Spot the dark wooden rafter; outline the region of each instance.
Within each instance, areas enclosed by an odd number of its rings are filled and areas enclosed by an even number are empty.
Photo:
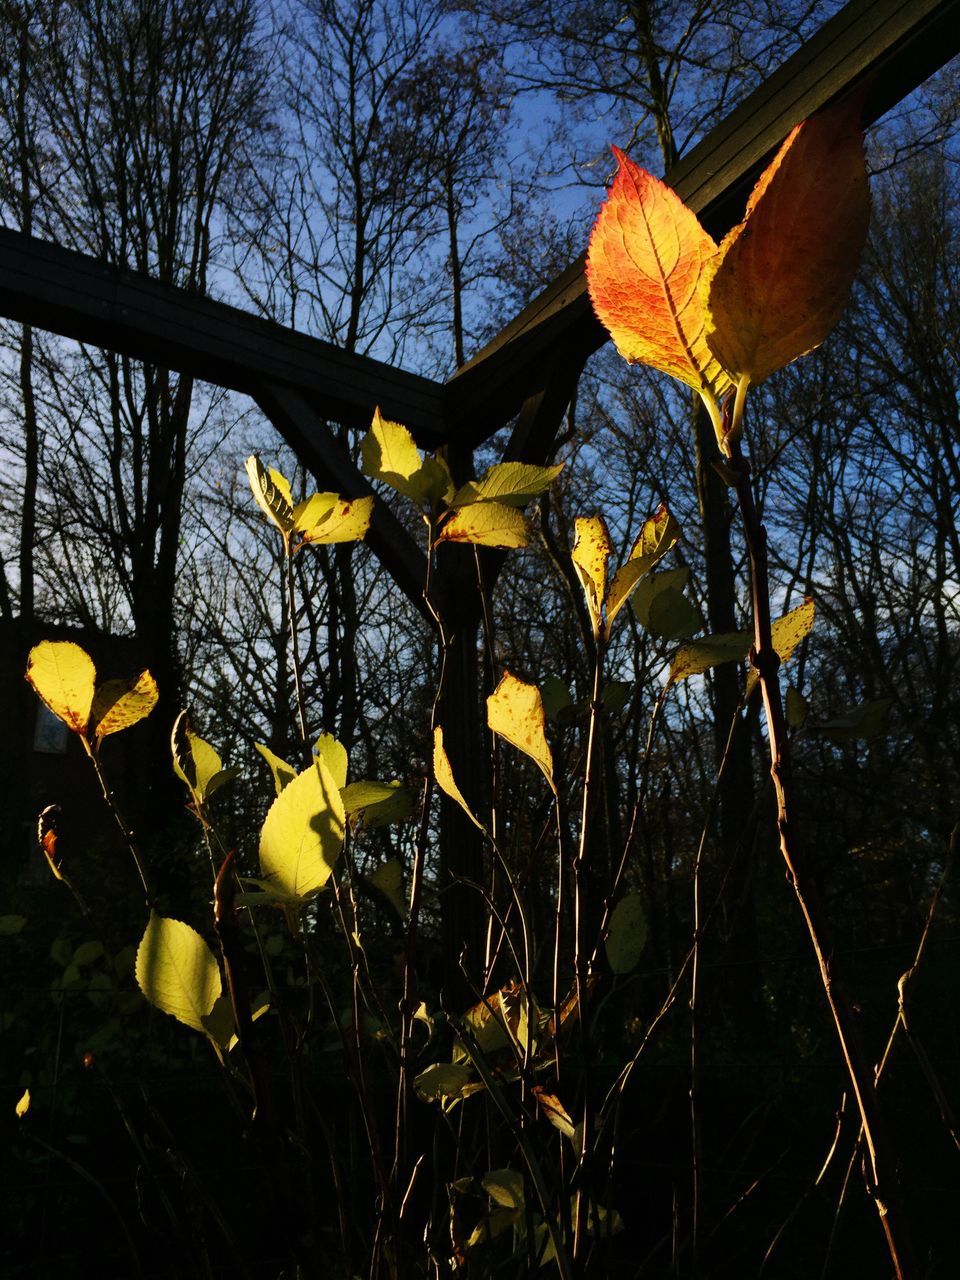
[[[865,121],[872,124],[960,50],[960,0],[852,0],[664,176],[717,238],[741,218],[748,194],[765,161],[795,124],[827,104],[866,89]],[[517,412],[528,394],[530,373],[558,341],[575,341],[584,360],[607,341],[607,335],[594,316],[588,299],[582,255],[446,383],[446,416],[451,429],[479,439]]]
[[[365,356],[356,355],[240,309],[206,298],[22,233],[0,227],[0,315],[257,397],[264,382],[287,386],[315,403],[327,419],[360,429],[368,428],[373,408],[379,404],[386,415],[407,424],[423,448],[436,448],[446,440],[442,389],[436,382]]]

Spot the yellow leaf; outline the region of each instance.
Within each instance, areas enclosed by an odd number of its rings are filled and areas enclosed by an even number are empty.
[[[735,633],[721,633],[705,637],[680,647],[673,656],[669,678],[671,683],[702,673],[715,666],[728,661],[742,661],[749,651],[752,633],[744,631]]]
[[[645,572],[652,568],[676,543],[681,531],[679,525],[665,505],[661,504],[652,517],[645,521],[631,550],[629,560],[641,562]]]
[[[675,192],[614,148],[619,168],[591,233],[586,266],[588,289],[596,313],[626,360],[650,365],[686,383],[716,404],[730,387],[730,380],[706,343],[704,311],[698,286],[704,265],[716,252],[716,244]]]
[[[302,900],[319,890],[326,883],[341,851],[344,835],[345,817],[339,789],[322,757],[288,784],[271,805],[261,831],[259,853],[262,874],[274,892]]]
[[[30,650],[26,678],[50,711],[81,736],[86,736],[94,694],[96,671],[92,660],[80,646],[72,642],[44,641]]]
[[[506,672],[492,695],[487,698],[488,725],[491,730],[508,741],[535,762],[544,774],[552,790],[556,791],[552,775],[552,754],[545,735],[545,716],[539,689]]]
[[[379,866],[372,872],[366,876],[367,881],[375,888],[386,897],[396,911],[401,920],[405,918],[406,912],[406,903],[403,891],[403,883],[402,868],[398,859],[394,857]]]
[[[252,455],[246,459],[245,468],[254,498],[266,516],[281,532],[286,538],[293,529],[294,521],[289,484],[280,473],[265,467],[256,455]]]
[[[296,777],[296,769],[263,744],[255,743],[255,747],[269,765],[273,777],[276,794],[279,795],[285,786]]]
[[[806,597],[803,603],[772,623],[771,628],[771,638],[774,648],[783,664],[788,661],[799,644],[811,632],[815,618],[815,606],[812,598]],[[757,670],[751,667],[746,680],[745,696],[749,697],[759,678]]]
[[[22,1119],[28,1113],[31,1103],[31,1096],[29,1088],[26,1088],[23,1094],[15,1106],[15,1113],[18,1118]]]
[[[457,803],[475,826],[482,831],[486,830],[472,812],[456,783],[443,743],[443,729],[438,725],[434,730],[433,766],[435,780],[440,788],[446,795]]]
[[[457,491],[450,504],[454,508],[476,502],[498,501],[510,506],[523,506],[533,497],[543,492],[563,469],[564,463],[548,466],[541,466],[516,462],[505,462],[492,465],[481,479],[467,482]]]
[[[575,540],[572,555],[573,562],[584,591],[595,634],[599,634],[606,591],[607,564],[612,551],[610,535],[603,517],[598,515],[577,518],[575,524]]]
[[[302,542],[310,544],[328,544],[362,540],[368,531],[374,503],[373,495],[349,501],[338,497],[333,508],[313,526],[301,532]]]
[[[215,957],[202,937],[188,925],[178,920],[162,917],[152,912],[137,952],[135,969],[137,982],[145,997],[158,1008],[185,1024],[205,1033],[204,1019],[209,1015],[222,991],[220,971]]]
[[[174,771],[190,789],[195,799],[202,803],[224,782],[234,775],[232,771],[224,770],[219,755],[213,747],[190,729],[188,712],[184,711],[177,717],[171,735],[171,747]]]
[[[674,546],[680,534],[680,526],[662,503],[653,516],[646,520],[632,548],[627,562],[617,570],[610,584],[606,601],[606,632],[608,639],[615,618],[634,590],[642,577]]]
[[[732,374],[757,382],[819,345],[836,325],[844,308],[866,237],[870,207],[861,122],[861,104],[858,98],[834,105],[795,127],[757,183],[750,198],[745,219],[727,234],[700,284],[707,311],[707,340],[714,354]]]
[[[519,548],[526,546],[529,540],[531,529],[527,517],[514,507],[493,501],[479,503],[458,509],[444,525],[438,541],[463,542],[492,547]]]
[[[333,492],[319,492],[312,495],[294,508],[293,513],[294,525],[297,530],[302,532],[310,529],[324,521],[340,500],[340,496]]]
[[[424,499],[424,482],[420,475],[422,459],[411,434],[403,425],[383,418],[378,407],[375,411],[371,427],[361,444],[362,470],[368,475],[386,483],[403,495],[417,502]]]
[[[314,747],[314,754],[324,761],[337,788],[341,790],[345,787],[348,769],[348,756],[345,748],[331,733],[322,733]]]
[[[158,701],[158,690],[154,679],[147,669],[133,680],[113,680],[102,683],[96,690],[92,706],[91,717],[96,737],[101,738],[129,727],[146,717],[152,710]]]

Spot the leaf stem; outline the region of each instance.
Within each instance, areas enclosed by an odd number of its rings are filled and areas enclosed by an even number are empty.
[[[779,843],[786,870],[805,921],[840,1049],[860,1114],[868,1158],[863,1164],[868,1191],[879,1213],[897,1280],[916,1275],[898,1180],[895,1151],[887,1133],[870,1063],[862,1045],[853,1012],[836,972],[829,929],[814,880],[800,847],[793,801],[788,732],[778,676],[780,660],[772,642],[766,531],[757,512],[748,463],[737,440],[728,433],[726,438],[750,562],[754,634],[751,662],[758,672],[768,733],[771,776],[776,796]]]

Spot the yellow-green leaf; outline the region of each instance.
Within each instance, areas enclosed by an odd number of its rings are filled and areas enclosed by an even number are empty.
[[[583,587],[595,634],[599,634],[606,591],[607,564],[612,552],[612,546],[608,529],[602,516],[597,514],[590,517],[578,517],[575,523],[575,541],[571,555],[577,573]]]
[[[477,1081],[471,1066],[465,1063],[438,1063],[427,1068],[414,1078],[414,1086],[420,1098],[425,1101],[438,1101],[445,1103],[458,1100],[480,1090],[483,1086]]]
[[[403,890],[403,880],[402,867],[398,859],[394,857],[379,866],[365,877],[367,882],[381,893],[388,900],[402,921],[406,914],[406,902]]]
[[[188,713],[184,711],[177,717],[170,737],[174,771],[190,789],[195,799],[202,803],[221,785],[235,775],[236,771],[223,769],[220,757],[212,746],[190,729]]]
[[[434,730],[433,766],[435,780],[442,791],[451,799],[457,803],[475,826],[485,832],[484,827],[473,814],[455,781],[451,766],[443,744],[443,729],[438,725]]]
[[[330,514],[340,500],[340,495],[334,492],[317,492],[296,506],[293,511],[294,527],[301,532],[311,529],[324,521]]]
[[[337,497],[335,504],[322,519],[312,526],[301,531],[301,539],[306,544],[330,544],[363,540],[369,528],[374,502],[373,496],[367,496],[350,501]]]
[[[645,521],[631,549],[629,561],[640,561],[645,572],[652,568],[676,543],[681,531],[678,523],[665,505],[661,504],[653,516]]]
[[[279,795],[283,788],[296,777],[296,769],[265,745],[260,743],[254,743],[255,747],[269,765],[273,778],[276,794]]]
[[[31,649],[28,659],[26,678],[50,711],[81,736],[86,736],[94,695],[96,672],[94,664],[87,653],[76,643],[62,641],[44,641]]]
[[[438,541],[469,543],[490,547],[521,548],[527,545],[532,530],[526,515],[514,507],[492,501],[459,508],[444,524]]]
[[[319,890],[326,883],[341,851],[344,836],[345,816],[339,790],[323,758],[319,758],[284,788],[269,809],[261,831],[259,850],[261,871],[274,892],[302,900]]]
[[[251,455],[245,462],[246,471],[252,492],[255,500],[269,520],[287,537],[294,528],[294,519],[289,484],[279,472],[266,468],[256,455]]]
[[[413,812],[415,801],[413,794],[396,779],[388,783],[372,781],[358,781],[342,788],[341,793],[347,818],[352,822],[362,822],[364,829],[368,830],[405,819]]]
[[[641,895],[637,893],[630,893],[621,899],[611,913],[605,943],[606,956],[614,974],[629,973],[638,963],[646,944],[647,926]]]
[[[346,785],[348,766],[348,755],[345,747],[330,733],[322,733],[314,746],[314,754],[324,761],[338,790],[342,790]]]
[[[706,339],[712,352],[731,374],[757,382],[819,345],[833,329],[845,306],[867,234],[870,206],[861,120],[861,100],[856,97],[834,104],[793,128],[749,198],[745,219],[727,234],[700,281],[707,316]]]
[[[96,738],[101,738],[129,727],[146,717],[158,702],[158,691],[156,683],[149,670],[145,670],[132,680],[117,679],[105,682],[96,689],[91,712],[91,720]]]
[[[420,475],[422,459],[411,434],[403,425],[383,418],[378,407],[375,411],[371,427],[361,444],[361,456],[363,471],[368,475],[386,483],[403,495],[419,503],[424,499],[424,479]]]
[[[807,596],[803,603],[772,623],[771,628],[771,637],[774,648],[783,664],[788,661],[799,644],[811,632],[815,618],[815,608],[813,599]],[[746,696],[750,695],[759,678],[757,670],[751,667],[746,684]]]
[[[523,506],[532,498],[546,490],[563,468],[563,462],[549,467],[517,462],[504,462],[492,465],[481,479],[467,482],[457,491],[450,504],[454,508],[477,502],[497,501],[512,506]]]
[[[752,632],[745,631],[733,633],[721,633],[693,641],[677,650],[672,661],[669,679],[671,683],[702,673],[715,666],[725,662],[743,660],[749,651],[752,638]]]
[[[15,1106],[15,1113],[17,1118],[21,1119],[26,1116],[30,1108],[31,1102],[31,1096],[29,1088],[26,1088],[23,1094]]]
[[[551,788],[555,791],[552,773],[553,763],[552,754],[545,735],[545,717],[540,691],[535,685],[527,684],[507,671],[494,692],[487,700],[487,716],[489,729],[504,738],[535,762],[544,774]]]
[[[138,985],[146,998],[159,1009],[201,1032],[205,1032],[204,1020],[211,1012],[222,991],[221,975],[216,959],[204,939],[188,925],[178,920],[163,917],[152,912],[137,952],[135,972]]]

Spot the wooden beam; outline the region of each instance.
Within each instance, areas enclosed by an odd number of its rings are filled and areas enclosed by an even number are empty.
[[[360,429],[368,428],[374,407],[379,404],[386,415],[407,425],[423,447],[436,448],[445,438],[442,388],[431,380],[334,346],[235,308],[7,228],[0,228],[0,315],[255,396],[262,380],[289,387],[310,398],[327,418]]]
[[[865,108],[867,123],[873,123],[960,50],[960,0],[852,0],[678,163],[665,177],[715,236],[721,235],[742,216],[746,199],[763,164],[793,126],[819,108],[869,86]],[[582,256],[447,382],[447,417],[452,433],[462,432],[472,440],[486,437],[517,413],[529,393],[532,368],[560,341],[571,341],[585,359],[608,339],[589,305]]]
[[[328,486],[345,497],[352,499],[373,494],[374,490],[367,479],[357,468],[346,449],[337,441],[325,420],[301,392],[283,384],[263,382],[257,390],[254,398],[272,423],[296,451],[300,459],[322,486]],[[427,563],[425,554],[378,494],[365,540],[397,585],[425,617],[434,624],[423,600]]]

